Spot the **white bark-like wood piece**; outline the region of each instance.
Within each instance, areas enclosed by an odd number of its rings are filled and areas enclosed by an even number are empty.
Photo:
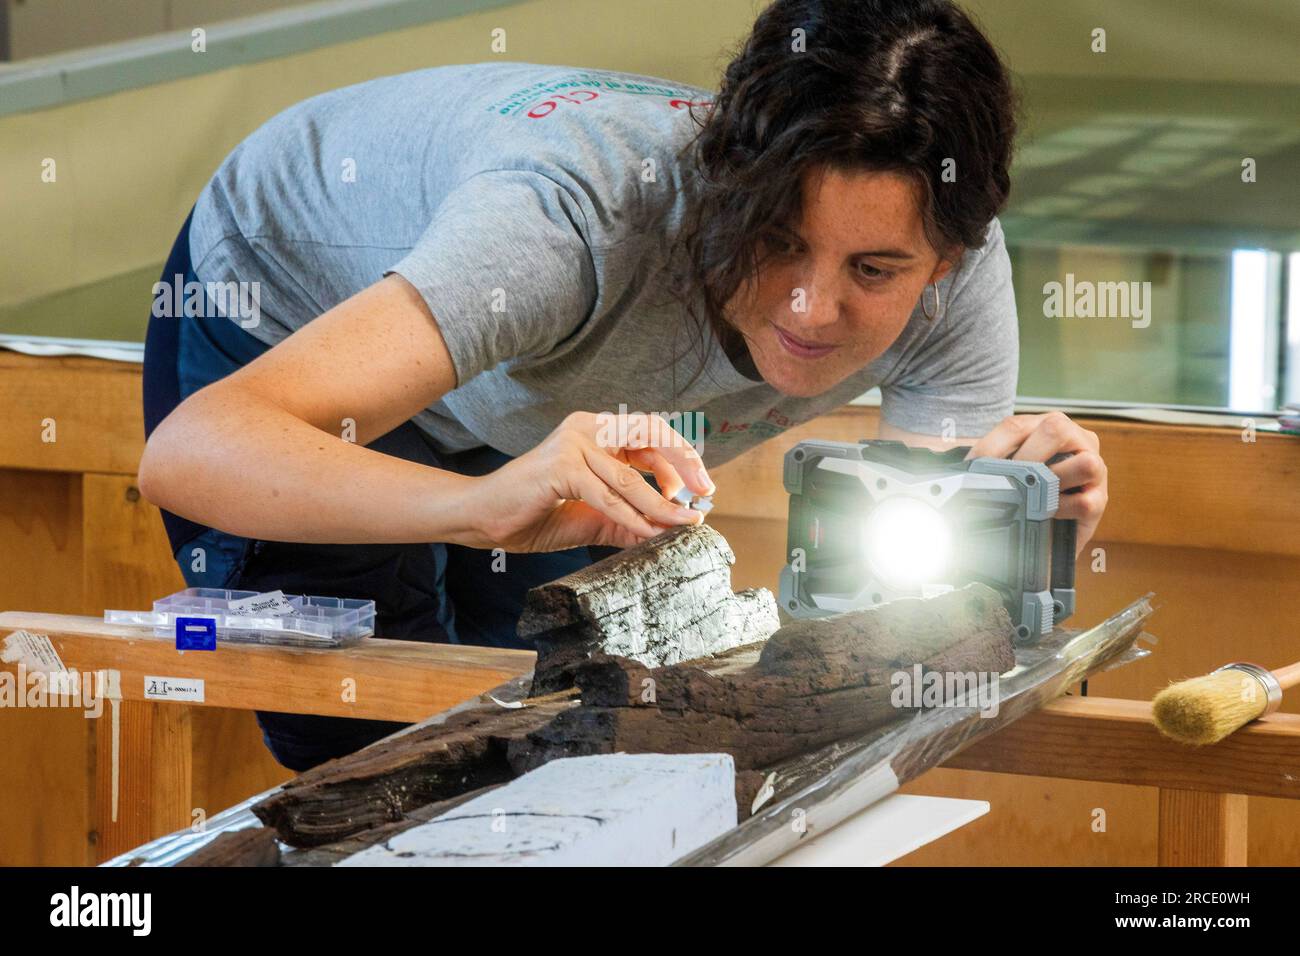
[[[518,626],[518,636],[533,642],[540,652],[533,693],[547,693],[564,687],[561,671],[593,653],[624,657],[654,668],[702,658],[766,639],[780,625],[774,596],[764,588],[732,593],[731,572],[736,556],[723,536],[703,524],[673,529],[529,592]]]
[[[339,866],[659,866],[668,864],[735,827],[737,817],[733,761],[729,754],[659,755],[610,755],[559,759],[460,806],[427,823],[411,828],[340,862]]]

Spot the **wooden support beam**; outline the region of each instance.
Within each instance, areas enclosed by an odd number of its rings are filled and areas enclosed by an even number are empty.
[[[1098,781],[1180,790],[1300,799],[1300,715],[1278,713],[1252,723],[1216,745],[1196,748],[1176,743],[1160,735],[1153,724],[1150,702],[1088,697],[1066,697],[1053,702],[966,749],[943,765],[949,768]]]
[[[161,706],[137,701],[106,701],[95,735],[95,765],[94,838],[96,854],[100,860],[118,855],[159,836],[188,827],[193,823],[191,708],[185,705]]]
[[[192,678],[204,680],[204,706],[416,722],[531,671],[536,655],[527,651],[369,638],[350,648],[328,650],[220,642],[215,652],[178,652],[172,639],[142,633],[138,628],[106,624],[98,618],[9,611],[0,614],[0,639],[18,629],[49,636],[65,667],[83,674],[103,670],[119,671],[122,701],[145,701],[145,677]]]
[[[0,466],[71,472],[106,472],[134,475],[144,448],[143,412],[140,399],[141,369],[138,365],[77,356],[36,357],[0,350],[0,407],[6,410],[0,418]]]
[[[1248,814],[1247,797],[1239,794],[1161,788],[1159,792],[1158,845],[1158,865],[1163,866],[1247,866],[1247,828]]]

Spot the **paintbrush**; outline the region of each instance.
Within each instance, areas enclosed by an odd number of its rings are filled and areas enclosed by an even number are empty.
[[[1217,743],[1251,721],[1272,713],[1280,706],[1283,690],[1300,683],[1300,662],[1274,671],[1246,662],[1234,662],[1205,675],[1175,683],[1158,693],[1153,701],[1153,715],[1157,727],[1165,736],[1185,744],[1200,745]]]

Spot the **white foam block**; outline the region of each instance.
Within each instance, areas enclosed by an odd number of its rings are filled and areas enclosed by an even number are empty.
[[[733,758],[728,754],[670,755],[614,755],[556,759],[500,788],[476,798],[427,823],[412,828],[339,862],[339,866],[472,866],[495,865],[568,866],[663,866],[674,861],[737,825]]]
[[[873,804],[833,828],[809,837],[793,850],[773,862],[773,866],[883,866],[943,836],[988,813],[990,804],[986,801],[903,794],[893,794]]]

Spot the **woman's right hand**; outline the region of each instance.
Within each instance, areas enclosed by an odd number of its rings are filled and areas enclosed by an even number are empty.
[[[487,476],[471,477],[365,447],[403,424],[459,385],[456,369],[436,319],[418,291],[398,275],[389,276],[325,312],[243,367],[189,396],[152,432],[138,471],[138,486],[148,500],[176,514],[235,535],[264,540],[336,544],[445,542],[487,549],[541,552],[594,544],[628,547],[674,525],[699,523],[702,516],[667,499],[685,486],[700,495],[714,489],[694,448],[660,416],[573,413],[537,447]],[[664,494],[651,487],[636,469],[652,472]],[[345,440],[339,430],[346,421],[356,428]]]
[[[684,487],[698,495],[712,495],[715,489],[695,448],[665,419],[656,415],[576,412],[568,416],[540,445],[478,480],[471,497],[477,541],[463,542],[482,549],[501,548],[508,552],[547,552],[587,545],[629,547],[677,525],[700,523],[704,515],[669,500]],[[661,491],[653,489],[641,472],[653,473]]]

